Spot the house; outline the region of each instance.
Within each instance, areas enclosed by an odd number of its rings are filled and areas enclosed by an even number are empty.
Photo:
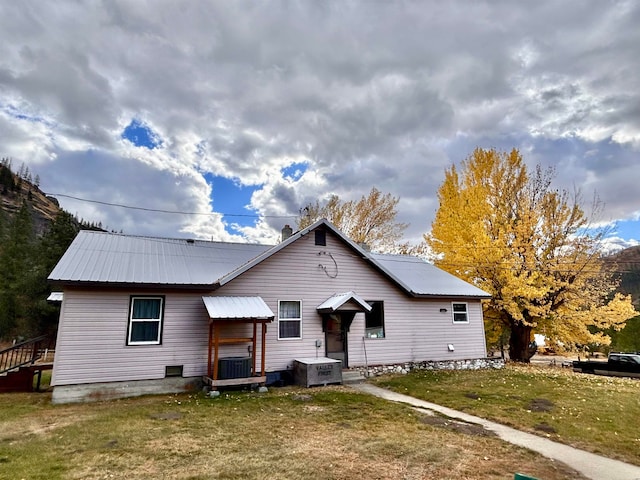
[[[63,291],[52,383],[54,403],[185,390],[199,385],[203,378],[214,387],[234,382],[262,383],[280,372],[291,371],[294,359],[324,357],[341,360],[343,367],[390,365],[431,360],[451,361],[486,357],[481,300],[490,295],[416,257],[370,253],[347,238],[332,224],[323,219],[296,233],[283,229],[283,241],[275,246],[133,236],[89,231],[80,232],[48,278]]]

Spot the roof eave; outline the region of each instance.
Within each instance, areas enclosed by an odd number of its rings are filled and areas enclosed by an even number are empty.
[[[449,294],[433,294],[417,293],[413,291],[409,293],[414,297],[419,298],[452,298],[475,299],[489,299],[493,296],[489,294],[483,295],[457,294],[447,293]]]
[[[59,280],[61,279],[48,279],[51,285],[62,287],[93,288],[132,288],[159,289],[198,290],[209,291],[217,289],[219,285],[217,282],[213,284],[202,284],[152,283],[144,282],[139,283],[135,282],[111,282],[89,281]]]

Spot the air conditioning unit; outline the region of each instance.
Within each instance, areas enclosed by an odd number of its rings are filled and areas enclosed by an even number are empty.
[[[251,365],[252,357],[226,357],[218,360],[218,379],[225,380],[223,379],[246,378],[251,377]]]

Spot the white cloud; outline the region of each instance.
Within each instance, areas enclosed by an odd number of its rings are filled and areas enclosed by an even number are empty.
[[[586,198],[596,188],[612,219],[632,218],[640,200],[633,180],[640,176],[637,154],[640,147],[640,7],[635,1],[542,1],[529,4],[484,2],[351,3],[214,1],[186,2],[126,0],[111,3],[12,1],[0,6],[0,154],[34,166],[50,186],[78,196],[211,214],[211,190],[202,176],[205,171],[256,187],[250,206],[263,216],[254,227],[240,227],[246,238],[256,242],[278,237],[284,215],[293,215],[308,202],[335,193],[345,199],[358,198],[375,187],[400,197],[399,220],[411,223],[406,236],[415,241],[428,229],[437,207],[436,192],[446,167],[467,157],[475,147],[520,148],[529,163],[555,166],[561,188],[583,187]],[[71,201],[69,206],[118,230],[234,239],[218,216],[145,215]],[[151,150],[129,144],[120,134],[133,118],[145,122],[162,140],[162,147]],[[308,168],[299,179],[283,178],[282,168],[304,161]]]

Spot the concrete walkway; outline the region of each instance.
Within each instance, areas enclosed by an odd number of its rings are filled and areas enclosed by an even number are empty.
[[[481,425],[486,429],[496,433],[498,437],[505,441],[537,452],[548,458],[554,459],[567,465],[589,478],[595,480],[640,480],[640,467],[628,464],[587,452],[532,434],[524,432],[462,412],[391,391],[366,383],[350,384],[354,389],[391,401],[403,403],[437,412],[448,417],[461,420],[465,422]]]

